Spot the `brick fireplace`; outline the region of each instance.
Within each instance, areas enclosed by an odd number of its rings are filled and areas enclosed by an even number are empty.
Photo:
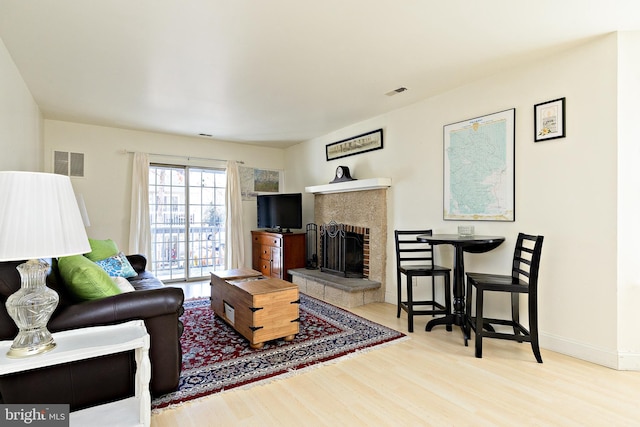
[[[301,269],[294,275],[294,282],[299,284],[301,291],[335,304],[350,307],[368,303],[384,301],[386,282],[387,210],[387,189],[390,185],[390,179],[380,178],[317,186],[306,188],[307,192],[314,193],[314,222],[320,225],[332,222],[346,225],[357,230],[368,230],[369,235],[367,251],[368,263],[367,278],[351,278],[344,280],[334,275],[314,270]],[[308,288],[307,283],[322,283],[322,286]]]

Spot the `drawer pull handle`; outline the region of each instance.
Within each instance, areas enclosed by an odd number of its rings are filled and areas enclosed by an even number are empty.
[[[300,304],[300,299],[290,302],[290,304]]]
[[[258,330],[263,328],[263,326],[257,326],[259,327],[251,326],[252,327],[248,327],[254,332]]]
[[[290,324],[291,323],[297,322],[300,323],[301,319],[300,321],[300,318],[298,318],[291,320]]]
[[[250,307],[250,310],[253,312],[255,312],[263,309],[263,307]]]

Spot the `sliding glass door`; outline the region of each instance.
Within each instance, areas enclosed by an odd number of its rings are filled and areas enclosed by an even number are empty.
[[[183,281],[207,278],[212,271],[225,269],[225,220],[226,174],[224,170],[153,164],[150,166],[149,187],[149,204],[151,220],[152,248],[152,270],[162,281]]]

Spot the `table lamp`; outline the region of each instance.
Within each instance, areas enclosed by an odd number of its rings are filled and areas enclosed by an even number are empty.
[[[87,253],[91,251],[83,222],[70,180],[67,176],[45,173],[0,171],[0,261],[29,260],[17,267],[21,280],[21,288],[7,299],[6,308],[19,330],[6,357],[19,358],[43,353],[54,348],[56,344],[46,326],[58,303],[58,294],[46,286],[46,279],[50,266],[43,259]]]

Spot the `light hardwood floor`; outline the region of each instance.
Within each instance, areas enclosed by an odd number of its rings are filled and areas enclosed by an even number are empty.
[[[155,427],[178,426],[528,426],[640,426],[640,372],[624,372],[614,370],[542,349],[543,364],[536,363],[530,345],[498,340],[484,340],[483,359],[474,358],[473,341],[465,348],[459,328],[450,333],[438,326],[431,332],[424,332],[424,326],[431,317],[420,316],[415,318],[415,330],[407,339],[262,385],[228,391],[152,415],[151,425]],[[358,315],[406,333],[406,316],[396,319],[394,304],[376,303],[350,310]]]

